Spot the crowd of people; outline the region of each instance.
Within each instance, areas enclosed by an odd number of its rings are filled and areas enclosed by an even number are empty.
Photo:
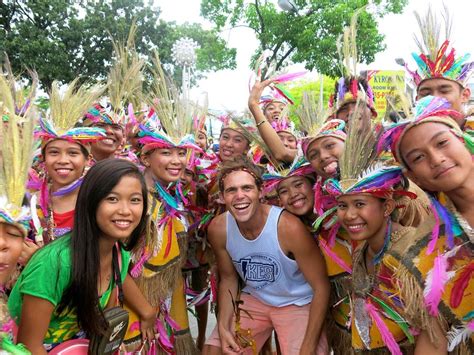
[[[403,93],[394,93],[388,105],[394,123],[377,116],[369,79],[348,66],[349,58],[341,58],[343,72],[325,111],[312,93],[305,93],[298,107],[291,107],[291,98],[280,85],[299,75],[277,74],[265,79],[257,73],[244,114],[227,113],[219,117],[222,122],[217,151],[212,150],[205,122],[210,115],[205,102],[193,103],[178,92],[164,72],[157,56],[152,69],[146,76],[144,63],[130,45],[115,43],[115,58],[106,85],[80,85],[76,79],[63,91],[57,82],[52,84],[47,111],[35,106],[36,73],[31,72],[31,87],[21,88],[7,65],[0,81],[2,167],[0,177],[0,353],[15,354],[116,353],[145,354],[268,354],[275,343],[277,354],[474,354],[474,122],[465,110],[471,92],[466,84],[474,67],[466,55],[458,57],[447,38],[442,41],[429,12],[422,25],[425,43],[415,57],[418,70],[407,69],[416,88],[416,102],[412,108]],[[345,28],[344,47],[354,49],[355,28]],[[218,322],[211,335],[205,339],[210,306]],[[190,332],[188,310],[196,315],[199,333],[194,339]],[[146,92],[142,86],[145,76],[153,80]]]

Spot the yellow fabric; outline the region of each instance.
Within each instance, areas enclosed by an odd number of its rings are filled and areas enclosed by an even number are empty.
[[[141,342],[141,335],[140,328],[137,322],[139,322],[139,318],[137,314],[135,313],[130,309],[124,305],[124,309],[128,311],[129,313],[129,320],[128,329],[126,334],[124,340],[125,345],[131,349],[128,350],[138,347]]]
[[[184,280],[182,276],[177,282],[174,290],[172,296],[170,314],[171,318],[179,325],[180,329],[181,330],[176,333],[180,333],[189,329],[189,323],[185,293],[184,284]]]
[[[151,304],[155,303],[150,300],[160,292],[157,287],[165,287],[164,293],[171,294],[172,289],[162,280],[170,278],[174,278],[176,273],[180,276],[180,251],[178,240],[181,236],[186,235],[186,228],[182,221],[176,217],[172,217],[160,231],[159,224],[160,220],[168,216],[160,209],[162,203],[151,194],[149,194],[150,205],[149,216],[149,231],[147,236],[145,249],[151,256],[144,265],[141,277],[138,283],[140,289]],[[125,337],[125,343],[129,351],[141,343],[141,338],[139,327],[134,323],[138,320],[138,316],[129,309],[130,314],[129,319],[129,328]],[[181,288],[182,296],[184,300],[184,310],[187,325],[186,299],[185,298],[182,278],[176,280],[171,280],[170,284],[175,284],[175,290]],[[170,243],[170,247],[168,251],[168,255],[165,256],[168,243]],[[164,276],[158,279],[152,278],[159,275]],[[159,285],[153,283],[160,281]],[[159,241],[161,238],[161,246]]]
[[[348,273],[338,264],[334,260],[331,256],[327,254],[324,248],[320,248],[321,251],[325,260],[327,272],[331,283],[331,297],[330,314],[336,323],[342,328],[347,329],[348,327],[347,323],[350,318],[351,307],[349,298],[351,286],[351,275]],[[352,243],[347,234],[341,228],[336,237],[334,247],[330,250],[341,259],[352,269]],[[323,239],[323,234],[318,237]]]
[[[165,223],[164,228],[159,226],[160,221],[167,216],[161,208],[162,203],[151,194],[149,194],[150,205],[149,218],[150,231],[147,237],[147,242],[146,249],[148,253],[152,255],[145,264],[143,270],[143,277],[148,278],[154,276],[169,265],[178,261],[180,253],[178,242],[178,234],[186,233],[186,229],[183,223],[175,216]],[[168,243],[171,243],[167,254],[166,256]]]
[[[464,291],[461,303],[456,308],[452,305],[450,300],[453,288],[459,281],[461,274],[469,267],[474,267],[474,252],[472,246],[465,245],[457,252],[455,256],[449,259],[449,265],[448,272],[455,272],[455,276],[450,279],[447,283],[438,309],[442,312],[449,324],[460,323],[462,318],[474,310],[474,277],[471,276],[468,282],[467,287]],[[426,246],[420,249],[418,256],[414,261],[414,265],[424,281],[429,271],[433,268],[434,260],[438,254],[437,250],[441,253],[448,251],[446,237],[444,234],[437,242],[434,252],[426,256]],[[467,241],[456,237],[456,245],[459,245]],[[470,337],[474,340],[474,336]]]
[[[387,254],[384,255],[382,262],[375,267],[375,272],[372,279],[368,274],[365,265],[365,256],[364,252],[368,245],[364,243],[354,252],[353,277],[354,278],[353,285],[354,289],[352,294],[354,307],[357,298],[363,299],[364,303],[370,302],[377,310],[378,315],[390,332],[397,343],[400,343],[407,339],[404,332],[397,322],[387,317],[384,310],[375,300],[375,298],[379,299],[389,307],[393,311],[397,313],[403,318],[403,310],[399,303],[393,300],[400,297],[399,293],[393,282],[393,274],[395,270],[388,266],[386,262]],[[361,309],[359,315],[368,317],[370,320],[369,332],[370,336],[370,349],[385,348],[386,345],[382,338],[380,331],[375,322],[365,309]],[[352,348],[360,350],[367,350],[366,346],[362,340],[360,332],[356,325],[356,318],[358,313],[354,311],[352,321]],[[410,238],[414,232],[414,228],[411,231],[403,236],[403,238]],[[358,322],[364,322],[361,318]]]

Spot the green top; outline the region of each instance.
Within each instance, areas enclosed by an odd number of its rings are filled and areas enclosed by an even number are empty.
[[[48,329],[44,339],[43,343],[48,344],[53,344],[60,343],[72,339],[80,330],[77,321],[77,317],[74,311],[67,309],[60,314],[57,313],[57,308],[65,291],[70,284],[72,273],[71,246],[70,247],[71,236],[67,235],[42,248],[34,255],[20,275],[10,295],[8,302],[8,306],[11,316],[18,324],[20,319],[24,294],[44,299],[53,304],[56,308],[53,312]],[[121,256],[121,277],[123,282],[127,274],[130,258],[130,253],[121,248],[120,252]],[[113,277],[108,289],[100,298],[100,306],[103,310],[107,304],[115,285]]]

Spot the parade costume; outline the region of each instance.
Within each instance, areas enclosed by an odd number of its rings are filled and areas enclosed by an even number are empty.
[[[441,319],[447,333],[449,351],[462,354],[472,352],[474,348],[473,322],[472,313],[474,309],[471,296],[474,291],[474,250],[472,240],[472,229],[467,222],[456,210],[453,204],[443,192],[430,194],[431,206],[435,221],[432,231],[418,236],[410,247],[401,253],[393,253],[393,264],[398,267],[397,276],[401,286],[402,296],[407,304],[407,315],[418,328],[429,332],[433,342],[433,316]],[[451,109],[449,103],[443,98],[428,96],[418,102],[414,119],[405,121],[393,127],[385,133],[382,143],[390,146],[395,159],[404,167],[405,163],[400,153],[400,143],[406,132],[413,127],[429,122],[441,123],[449,127],[452,133],[463,140],[468,151],[473,155],[474,149],[472,137],[466,132],[461,131],[457,123],[450,118],[461,114]]]
[[[41,139],[41,149],[44,160],[47,145],[52,141],[63,140],[80,145],[83,151],[90,152],[90,144],[105,137],[104,130],[94,127],[85,127],[76,125],[94,101],[98,98],[102,91],[98,86],[88,89],[84,86],[77,88],[77,79],[68,85],[66,92],[61,96],[58,82],[53,83],[50,95],[50,111],[44,116],[40,116],[39,125],[35,133],[35,137]],[[63,196],[78,190],[83,180],[83,175],[69,185],[61,188],[56,191],[51,191],[51,183],[44,166],[39,174],[32,172],[29,187],[37,192],[32,196],[31,203],[33,224],[36,230],[36,241],[39,245],[46,244],[57,238],[69,233],[72,229],[74,218],[74,209],[61,214],[55,213],[51,202],[53,196]]]
[[[404,243],[411,240],[416,233],[416,229],[409,227],[400,227],[397,231],[393,227],[393,222],[398,222],[400,214],[396,209],[391,216],[387,216],[386,228],[383,247],[373,256],[374,273],[370,273],[365,261],[369,242],[365,241],[359,243],[353,255],[352,290],[351,296],[352,312],[352,348],[357,352],[402,354],[413,350],[414,338],[410,329],[411,324],[407,320],[405,314],[405,304],[399,300],[399,293],[394,276],[396,270],[386,263],[386,253],[400,243]],[[417,198],[414,194],[407,190],[401,168],[396,166],[384,166],[377,162],[377,151],[376,146],[379,129],[361,131],[355,122],[351,122],[343,153],[340,159],[340,180],[328,179],[324,185],[324,189],[332,196],[336,198],[346,195],[368,194],[377,198],[395,200],[397,209],[405,208],[407,201],[399,197]]]
[[[154,178],[154,186],[149,188],[150,209],[147,216],[148,222],[146,235],[132,253],[132,267],[130,273],[147,300],[154,307],[160,309],[155,331],[159,334],[158,343],[161,353],[192,354],[196,352],[195,345],[190,333],[186,304],[184,280],[181,274],[181,269],[186,260],[187,246],[187,212],[185,207],[188,197],[184,192],[181,181],[174,182],[166,186]],[[145,123],[140,124],[138,136],[141,146],[141,155],[152,154],[155,149],[172,149],[176,148],[201,151],[194,143],[194,137],[191,133],[192,121],[188,103],[180,101],[175,88],[167,86],[167,82],[159,59],[155,57],[154,82],[146,103],[154,110],[155,115]],[[128,351],[136,350],[141,344],[141,334],[137,325],[138,317],[130,310],[129,329],[124,341]]]
[[[33,151],[33,140],[34,114],[30,99],[18,96],[15,90],[15,78],[10,74],[8,78],[0,74],[0,113],[3,119],[0,128],[2,139],[2,163],[0,175],[0,222],[15,226],[21,233],[23,239],[27,237],[30,229],[29,225],[31,217],[30,209],[22,204],[25,197],[28,171],[32,161]],[[31,354],[22,344],[15,345],[13,339],[15,325],[7,306],[7,296],[4,289],[5,285],[0,284],[0,352],[24,355]],[[36,75],[32,72],[33,84],[31,91],[31,99],[35,95]]]

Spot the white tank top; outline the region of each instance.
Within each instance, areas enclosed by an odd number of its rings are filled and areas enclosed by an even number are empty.
[[[295,260],[288,258],[281,249],[278,240],[278,221],[283,209],[272,205],[263,230],[255,240],[249,240],[243,237],[235,220],[228,211],[226,218],[226,229],[227,235],[226,248],[238,273],[246,285],[242,291],[250,294],[266,304],[277,307],[292,305],[302,306],[311,302],[313,295],[312,289],[304,277]]]

